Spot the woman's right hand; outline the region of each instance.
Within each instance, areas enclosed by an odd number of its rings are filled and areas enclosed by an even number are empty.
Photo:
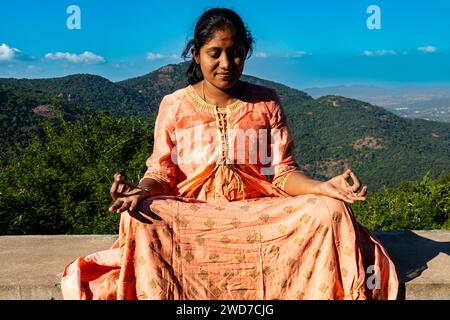
[[[114,202],[109,209],[110,212],[118,211],[116,212],[119,213],[126,211],[133,212],[138,206],[141,201],[149,196],[148,190],[146,191],[133,185],[127,181],[125,181],[120,173],[116,173],[114,176],[114,181],[112,185],[110,190],[110,194]]]

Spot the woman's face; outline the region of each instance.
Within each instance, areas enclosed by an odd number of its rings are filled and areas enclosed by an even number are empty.
[[[199,53],[193,52],[193,56],[196,62],[199,64],[205,80],[217,88],[223,90],[232,88],[239,80],[243,71],[245,56],[245,49],[243,45],[235,42],[232,33],[228,27],[223,30],[217,30],[214,34],[211,40],[204,44],[200,49]]]

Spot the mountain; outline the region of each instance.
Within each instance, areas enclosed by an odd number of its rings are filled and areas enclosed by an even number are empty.
[[[344,86],[321,87],[307,88],[303,90],[315,98],[327,95],[338,95],[365,101],[381,106],[402,117],[409,118],[418,118],[443,122],[450,122],[450,86],[441,85],[419,86],[415,85],[407,86],[385,87],[366,85],[342,85]]]
[[[90,107],[96,110],[107,110],[115,115],[138,114],[149,110],[143,99],[142,95],[124,87],[114,83],[105,78],[96,75],[84,74],[78,74],[58,78],[38,79],[0,79],[0,90],[14,92],[18,91],[22,94],[32,95],[40,102],[49,102],[50,98],[56,98],[61,104],[65,108],[76,106]]]
[[[400,182],[421,179],[428,170],[432,179],[450,171],[450,123],[443,123],[418,119],[405,119],[370,103],[335,95],[328,95],[315,99],[306,93],[281,84],[245,75],[242,80],[272,88],[277,91],[288,118],[289,123],[296,145],[294,152],[296,159],[303,169],[313,177],[321,180],[333,177],[349,167],[353,169],[360,178],[362,183],[369,185],[369,191],[380,190],[383,186],[396,187]],[[114,83],[99,76],[82,74],[60,78],[31,80],[25,79],[0,79],[0,111],[1,127],[9,129],[2,133],[2,144],[5,148],[18,140],[16,132],[23,132],[20,138],[23,142],[34,132],[31,128],[39,128],[39,123],[62,114],[76,118],[83,116],[83,108],[88,106],[94,110],[105,110],[113,115],[120,116],[136,115],[147,116],[155,113],[163,96],[185,86],[185,74],[187,63],[166,66],[142,76]]]

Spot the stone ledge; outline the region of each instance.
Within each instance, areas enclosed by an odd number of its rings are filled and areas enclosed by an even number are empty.
[[[117,237],[116,235],[35,235],[31,236],[0,236],[0,299],[14,299],[37,300],[62,299],[60,288],[60,277],[65,266],[71,261],[78,257],[109,248]],[[443,299],[450,300],[450,231],[439,230],[429,231],[410,231],[376,232],[376,234],[390,254],[396,265],[398,274],[401,282],[400,299]]]

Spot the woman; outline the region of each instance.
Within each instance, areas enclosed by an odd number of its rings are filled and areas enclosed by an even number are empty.
[[[65,299],[396,299],[398,283],[393,263],[377,239],[354,219],[348,203],[365,200],[366,186],[361,187],[358,177],[350,170],[325,182],[310,179],[300,171],[291,152],[293,143],[282,108],[275,93],[270,89],[240,81],[245,59],[251,54],[253,39],[239,16],[231,9],[215,8],[205,12],[196,23],[194,39],[187,44],[183,55],[192,54],[193,60],[187,73],[189,85],[163,98],[155,125],[154,149],[146,164],[148,168],[138,186],[132,186],[117,174],[110,191],[115,202],[109,210],[121,213],[119,238],[111,249],[80,258],[66,267],[62,281],[62,288]],[[351,176],[354,184],[346,182]]]

